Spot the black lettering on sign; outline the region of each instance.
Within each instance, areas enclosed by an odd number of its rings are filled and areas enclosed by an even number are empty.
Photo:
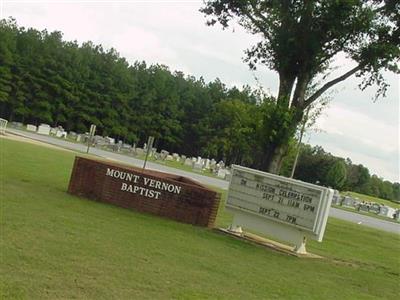
[[[273,201],[274,199],[274,195],[269,194],[267,193],[263,193],[263,199],[265,199],[269,201]]]
[[[261,207],[259,209],[259,213],[266,215],[270,215],[270,214],[272,211],[272,209]]]
[[[287,214],[286,221],[293,224],[296,224],[296,217],[288,215]]]
[[[315,208],[314,206],[308,204],[304,204],[304,211],[307,211],[314,212]]]
[[[289,199],[287,205],[291,207],[298,208],[299,208],[300,204],[300,203],[294,200]]]

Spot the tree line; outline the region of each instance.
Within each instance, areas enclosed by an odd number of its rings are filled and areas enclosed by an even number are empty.
[[[234,163],[256,168],[262,168],[262,158],[269,143],[290,138],[283,122],[275,122],[289,117],[285,112],[278,110],[273,98],[265,96],[262,91],[252,89],[248,86],[229,88],[218,79],[207,83],[204,79],[186,75],[181,72],[172,72],[164,65],[150,65],[137,61],[130,65],[115,49],[106,49],[89,41],[80,45],[75,41],[64,41],[61,32],[47,32],[18,26],[14,19],[0,20],[0,111],[0,115],[10,121],[38,124],[45,123],[55,126],[61,125],[68,131],[86,132],[91,124],[96,124],[98,134],[111,136],[129,143],[144,143],[149,135],[155,136],[157,148],[192,156],[212,157],[223,160],[229,164]],[[367,167],[360,168],[350,162],[325,153],[321,147],[317,150],[306,145],[301,155],[295,177],[308,182],[317,182],[341,189],[349,189],[389,199],[398,199],[398,184],[393,185],[390,193],[383,188],[385,181],[370,175]],[[346,176],[345,183],[335,183],[341,172],[329,171],[337,160],[345,164]],[[293,160],[294,146],[291,146],[280,173],[286,175]],[[366,182],[363,172],[365,168],[368,174]],[[375,184],[376,178],[381,183]],[[325,162],[319,165],[318,160]]]
[[[316,183],[343,191],[352,191],[393,201],[400,202],[400,185],[397,181],[393,183],[374,174],[370,174],[369,169],[361,164],[354,164],[350,158],[345,158],[337,157],[325,151],[322,147],[303,144],[301,150],[297,166],[294,174],[294,178],[312,183]],[[281,173],[286,176],[289,176],[293,164],[295,153],[294,147],[292,145],[291,150],[285,158]]]

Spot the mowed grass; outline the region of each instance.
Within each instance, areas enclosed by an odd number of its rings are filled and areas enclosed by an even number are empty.
[[[0,139],[0,198],[1,202],[0,281],[0,299],[386,299],[396,299],[399,295],[400,263],[399,258],[400,236],[391,234],[333,219],[329,220],[323,244],[310,241],[307,250],[324,256],[324,259],[302,259],[285,255],[205,229],[72,196],[66,193],[70,174],[75,154],[26,143]],[[216,225],[228,225],[230,216],[220,211]]]

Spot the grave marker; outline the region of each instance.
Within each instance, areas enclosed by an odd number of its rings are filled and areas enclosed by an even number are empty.
[[[8,121],[8,120],[0,118],[0,134],[6,135],[5,134],[7,125]]]

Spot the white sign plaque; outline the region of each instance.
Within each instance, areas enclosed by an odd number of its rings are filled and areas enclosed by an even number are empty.
[[[259,220],[255,223],[265,222],[265,232],[277,236],[281,239],[291,241],[301,239],[305,236],[321,241],[323,236],[328,216],[331,199],[333,194],[333,190],[323,187],[288,178],[235,165],[233,165],[232,176],[230,184],[226,206],[227,210],[233,212],[235,216],[240,214],[239,219],[247,224],[241,224],[239,225],[252,228],[252,216]],[[260,229],[257,225],[256,231]],[[243,214],[247,215],[245,218]]]

